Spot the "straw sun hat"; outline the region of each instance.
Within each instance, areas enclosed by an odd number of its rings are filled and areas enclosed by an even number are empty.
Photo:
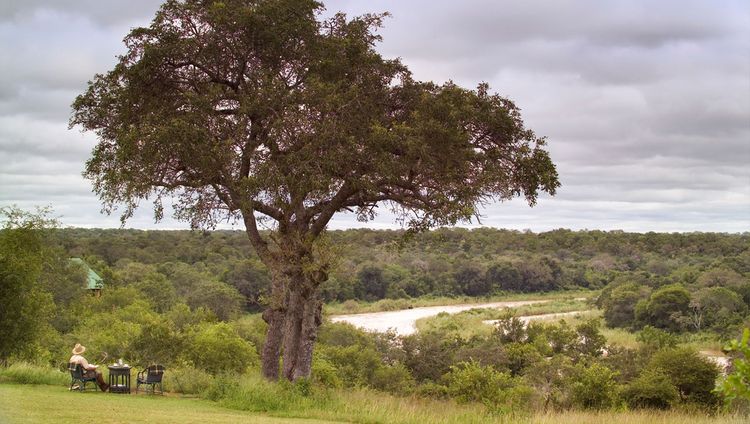
[[[80,344],[76,344],[72,352],[75,355],[79,355],[85,352],[86,348]]]

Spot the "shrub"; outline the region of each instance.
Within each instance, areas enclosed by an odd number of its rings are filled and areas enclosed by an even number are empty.
[[[623,398],[629,407],[635,409],[645,408],[668,409],[679,400],[679,393],[668,377],[661,372],[653,370],[646,370],[623,390]]]
[[[70,374],[49,367],[33,365],[25,362],[20,362],[13,364],[6,368],[0,368],[0,383],[7,383],[47,385],[70,385]]]
[[[584,409],[592,409],[601,410],[611,408],[617,404],[618,398],[618,386],[615,379],[617,372],[611,370],[605,366],[597,363],[587,366],[580,364],[577,366],[572,378],[573,383],[571,397],[573,404]]]
[[[214,377],[209,374],[204,370],[198,369],[188,366],[182,366],[174,368],[168,368],[164,375],[163,380],[164,388],[166,391],[197,395],[204,393],[213,385]]]
[[[253,315],[245,315],[235,321],[231,322],[231,324],[239,336],[245,340],[253,344],[256,348],[256,351],[260,356],[262,347],[264,342],[267,329],[267,325],[259,313]]]
[[[220,386],[217,385],[213,392],[220,405],[233,409],[262,412],[284,412],[304,410],[315,408],[324,408],[329,399],[326,391],[316,390],[307,379],[292,383],[284,380],[278,383],[272,383],[255,374],[246,374],[239,379],[231,380]]]
[[[733,371],[717,387],[717,392],[724,396],[725,405],[728,407],[734,404],[744,404],[746,408],[750,403],[750,328],[745,328],[742,337],[740,341],[735,340],[729,343],[724,349],[729,352],[736,352],[741,356],[734,359],[733,364]]]
[[[404,365],[398,363],[391,366],[384,366],[377,369],[372,377],[372,386],[377,389],[396,394],[405,394],[409,393],[413,390],[415,383],[414,379],[408,370]]]
[[[508,366],[513,376],[516,376],[524,373],[527,368],[543,360],[542,357],[533,345],[525,343],[511,343],[506,345],[506,351],[508,362]]]
[[[312,377],[314,382],[330,388],[341,388],[343,385],[343,380],[338,376],[338,371],[335,365],[325,358],[321,357],[319,354],[315,354],[313,358],[312,369]]]
[[[411,302],[409,300],[401,298],[402,299],[383,299],[378,301],[374,304],[377,310],[386,311],[393,311],[398,310],[407,309],[411,306]]]
[[[678,338],[673,334],[648,325],[647,325],[637,334],[636,338],[643,346],[643,348],[649,351],[656,351],[662,349],[675,347],[678,343]]]
[[[713,406],[717,403],[718,399],[712,391],[719,373],[716,365],[703,357],[693,350],[688,348],[678,348],[661,350],[654,355],[648,365],[647,369],[660,372],[668,377],[677,390],[682,401],[695,403],[705,406]]]
[[[229,324],[223,323],[205,325],[199,328],[194,336],[188,356],[195,366],[213,374],[224,372],[232,372],[243,373],[247,367],[259,364],[259,358],[254,346],[240,337]]]
[[[355,345],[368,346],[372,346],[373,342],[370,335],[348,323],[340,322],[342,323],[326,323],[320,327],[318,335],[318,342],[321,344],[336,346],[350,346]]]
[[[474,361],[460,363],[451,367],[451,371],[445,376],[448,394],[460,402],[481,402],[493,411],[503,407],[508,397],[508,390],[513,387],[513,381],[509,374],[498,371],[491,367],[484,367]]]
[[[379,354],[372,348],[366,348],[361,346],[353,345],[348,347],[332,346],[321,347],[321,356],[328,360],[336,369],[339,378],[345,386],[349,387],[370,385],[376,370],[382,366]]]
[[[454,362],[454,358],[462,343],[458,340],[454,339],[445,339],[436,334],[431,333],[423,334],[418,333],[403,338],[402,347],[404,354],[404,363],[416,380],[422,382],[426,380],[437,382],[443,375],[449,371],[451,366]]]
[[[683,317],[689,314],[690,292],[678,283],[664,286],[652,293],[648,301],[643,304],[636,304],[636,317],[638,321],[652,325],[658,328],[667,329],[673,331],[678,331],[683,329],[685,325],[683,321]]]

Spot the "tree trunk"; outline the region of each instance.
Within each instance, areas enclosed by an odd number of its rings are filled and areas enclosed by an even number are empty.
[[[274,381],[279,379],[279,359],[281,351],[284,326],[285,322],[285,290],[286,286],[284,277],[274,276],[272,284],[271,302],[262,315],[264,321],[268,324],[268,328],[262,352],[262,373],[265,378]]]
[[[289,290],[286,319],[284,330],[283,345],[283,376],[291,382],[300,378],[309,378],[311,374],[313,351],[318,329],[321,323],[321,311],[322,305],[317,292],[317,284],[307,281],[300,284],[294,284]]]
[[[288,300],[286,312],[283,340],[283,377],[292,381],[297,363],[298,354],[302,321],[304,309],[304,301],[298,285],[293,283],[289,289],[287,298]]]
[[[312,298],[305,302],[304,308],[304,314],[302,318],[299,344],[296,365],[292,377],[292,381],[301,378],[310,378],[312,367],[312,360],[314,345],[317,338],[317,333],[318,329],[321,324],[322,303],[317,294],[317,289],[312,294]]]
[[[281,351],[284,320],[284,315],[283,310],[275,309],[268,309],[262,314],[263,318],[268,324],[268,328],[262,352],[262,373],[265,378],[273,381],[278,380],[279,374],[279,356]]]
[[[269,326],[262,359],[264,377],[270,380],[277,380],[279,376],[279,356],[282,355],[281,376],[291,381],[301,378],[309,378],[311,373],[313,351],[318,329],[321,324],[321,312],[322,304],[318,291],[320,283],[327,279],[327,262],[317,262],[312,253],[312,247],[299,242],[305,238],[297,237],[279,241],[279,254],[273,264],[275,268],[271,301],[263,316]]]

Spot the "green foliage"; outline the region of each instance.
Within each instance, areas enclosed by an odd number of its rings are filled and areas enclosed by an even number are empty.
[[[640,309],[636,308],[636,319],[642,323],[651,325],[658,328],[667,329],[673,331],[679,331],[685,327],[684,318],[689,315],[690,301],[690,293],[680,284],[672,284],[663,287],[653,292],[647,302],[644,303]]]
[[[576,326],[575,330],[577,334],[577,341],[575,349],[577,351],[582,355],[594,357],[600,356],[606,344],[606,339],[600,332],[600,323],[599,319],[589,319]]]
[[[214,375],[224,372],[242,373],[250,366],[257,365],[259,361],[258,355],[253,345],[242,339],[230,325],[225,323],[205,324],[197,328],[187,344],[190,349],[186,354],[196,368],[203,369]]]
[[[55,223],[47,218],[48,210],[39,210],[36,214],[25,212],[15,207],[2,207],[0,211],[0,219],[2,223],[0,230],[0,335],[0,363],[4,363],[13,356],[28,357],[28,348],[36,342],[48,325],[47,320],[54,311],[53,297],[40,286],[39,280],[44,264],[49,258],[44,246],[44,231]]]
[[[244,301],[243,297],[235,288],[211,279],[197,284],[186,297],[187,304],[194,310],[200,308],[204,308],[214,313],[219,320],[227,321],[237,316]]]
[[[185,345],[184,335],[176,330],[172,322],[161,320],[157,320],[143,324],[139,334],[132,339],[132,350],[134,360],[144,364],[170,364],[175,363],[182,353],[188,349]]]
[[[6,367],[0,367],[0,383],[34,384],[37,385],[53,385],[62,386],[70,383],[70,374],[59,370],[53,369],[46,365],[42,366],[23,362],[16,362]]]
[[[740,324],[747,315],[748,307],[738,293],[725,287],[706,287],[695,292],[690,303],[690,312],[687,321],[695,330],[700,330],[704,328],[709,328],[718,333],[733,331]]]
[[[498,371],[491,367],[484,367],[473,361],[461,363],[451,367],[450,371],[445,377],[447,393],[460,402],[481,402],[492,410],[499,410],[508,399],[509,391],[515,384],[509,374]]]
[[[746,407],[750,404],[750,328],[744,328],[742,336],[740,340],[732,340],[725,348],[726,351],[733,352],[736,356],[733,361],[732,366],[732,372],[727,376],[721,382],[717,387],[717,392],[723,396],[725,405],[729,406],[735,403],[744,403]]]
[[[401,363],[383,366],[376,369],[372,377],[371,384],[373,388],[387,392],[403,395],[412,392],[415,386],[415,381],[408,369]]]
[[[312,377],[314,382],[325,387],[334,388],[340,388],[344,386],[344,383],[339,375],[338,371],[333,363],[320,355],[321,354],[314,354],[312,368]]]
[[[695,404],[706,407],[714,407],[718,400],[713,391],[719,372],[716,365],[689,348],[662,349],[653,355],[645,370],[649,372],[661,373],[668,377],[677,390],[681,401]]]
[[[669,377],[664,374],[661,370],[647,369],[625,388],[622,394],[623,398],[629,407],[633,409],[649,408],[660,409],[669,409],[679,401],[679,392]]]
[[[526,370],[543,360],[543,358],[534,345],[523,343],[510,343],[504,346],[508,362],[508,367],[513,375],[515,376],[523,374]]]
[[[576,366],[571,379],[571,400],[574,405],[583,409],[591,409],[600,410],[609,409],[617,405],[619,398],[619,387],[616,381],[617,372],[612,370],[601,364],[597,363],[588,365],[580,364]]]
[[[371,385],[376,372],[382,367],[381,357],[374,348],[356,345],[344,346],[326,346],[320,348],[321,356],[328,360],[335,368],[340,379],[345,386],[354,387]]]
[[[611,327],[632,327],[635,323],[635,305],[641,300],[648,296],[648,288],[636,283],[628,283],[617,286],[606,295],[602,295],[603,300],[601,306],[604,312],[604,318],[607,325]]]
[[[637,334],[637,339],[641,344],[643,349],[653,352],[663,349],[675,347],[678,342],[678,338],[672,333],[647,325]]]
[[[234,377],[223,379],[217,377],[214,382],[210,391],[213,397],[220,405],[234,409],[272,413],[287,412],[315,407],[324,408],[331,403],[326,392],[311,385],[309,380],[303,379],[298,382],[287,382],[275,383],[269,382],[254,374],[246,374],[240,378]]]
[[[165,391],[186,394],[197,395],[205,393],[213,385],[215,378],[203,369],[196,368],[181,363],[179,366],[171,367],[164,373],[163,382]]]
[[[435,334],[417,334],[407,336],[402,339],[403,362],[417,381],[422,382],[429,380],[433,382],[438,382],[444,374],[448,372],[453,364],[457,349],[461,344],[458,340],[451,338],[443,338],[439,335]]]
[[[540,397],[543,410],[547,411],[552,408],[561,408],[569,405],[569,390],[573,368],[570,359],[562,355],[556,355],[548,360],[540,361],[532,367],[528,368],[523,377],[526,382],[536,393]]]

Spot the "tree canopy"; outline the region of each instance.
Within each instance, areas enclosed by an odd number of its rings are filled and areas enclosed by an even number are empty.
[[[109,73],[94,76],[87,90],[75,100],[70,124],[96,133],[99,140],[84,170],[108,212],[124,204],[123,220],[129,218],[142,200],[153,199],[156,219],[163,217],[162,199],[176,197],[176,216],[196,227],[212,227],[222,220],[241,220],[256,251],[272,272],[274,281],[266,316],[270,326],[263,357],[265,375],[275,379],[271,357],[277,362],[283,333],[286,377],[307,376],[319,315],[318,285],[327,279],[330,261],[315,244],[335,213],[353,211],[361,221],[374,218],[378,205],[389,207],[403,224],[414,231],[473,219],[482,203],[522,196],[533,206],[541,190],[553,194],[559,185],[556,169],[544,147],[546,141],[524,126],[519,109],[512,101],[490,92],[487,83],[473,91],[452,84],[417,81],[398,59],[385,59],[374,49],[385,14],[368,14],[350,19],[340,13],[322,20],[322,3],[310,0],[167,0],[148,28],[135,28],[125,39],[127,51]],[[260,224],[272,229],[270,238],[260,234]]]

